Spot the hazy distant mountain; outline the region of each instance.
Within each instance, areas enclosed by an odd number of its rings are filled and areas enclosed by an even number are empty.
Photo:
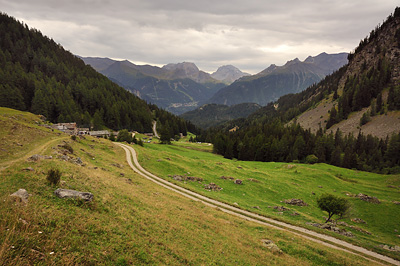
[[[227,84],[231,84],[232,83],[238,79],[244,76],[249,76],[250,74],[243,72],[234,66],[232,65],[227,65],[219,67],[217,71],[211,74],[211,77]]]
[[[291,93],[296,93],[302,91],[311,85],[318,82],[327,75],[333,72],[342,66],[347,63],[347,53],[331,54],[322,53],[315,57],[309,57],[302,62],[297,58],[288,62],[283,66],[272,65],[263,71],[255,75],[243,77],[230,85],[220,90],[207,102],[212,103],[231,105],[247,102],[252,102],[264,105],[276,100],[281,96]]]
[[[214,104],[206,104],[194,110],[185,113],[181,115],[181,117],[191,122],[195,125],[202,128],[206,128],[219,125],[231,120],[239,118],[244,118],[253,113],[261,108],[261,106],[257,104],[251,103],[243,103],[238,105],[230,106]]]
[[[146,65],[137,65],[127,61],[117,61],[106,58],[81,58],[88,64],[121,86],[147,101],[176,114],[180,114],[198,107],[200,102],[204,102],[220,89],[226,85],[214,79],[207,73],[202,71],[193,63],[186,62],[175,64],[168,64],[161,68],[156,66]]]

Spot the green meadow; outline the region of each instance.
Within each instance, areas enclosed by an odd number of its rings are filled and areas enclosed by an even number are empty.
[[[40,119],[34,115],[0,107],[0,202],[0,265],[228,265],[374,265],[374,263],[354,255],[332,249],[283,231],[273,229],[240,219],[181,196],[157,185],[136,174],[127,164],[124,150],[108,140],[89,137],[72,139],[67,135],[52,131],[38,125]],[[191,145],[192,150],[177,146],[166,146],[147,144],[140,151],[143,158],[159,167],[157,159],[171,157],[171,163],[181,158],[218,158],[208,152],[200,152],[195,150],[211,150],[208,145]],[[94,202],[59,199],[54,194],[54,190],[59,187],[94,193]],[[53,167],[62,172],[60,185],[50,185],[46,179],[46,172]],[[21,188],[26,189],[30,195],[27,204],[13,200],[9,195]],[[263,239],[273,240],[283,252],[273,252],[262,244]],[[82,165],[60,159],[59,155],[65,154],[72,159],[81,158]],[[28,160],[34,154],[52,156],[52,159]],[[66,153],[62,148],[67,143],[72,149],[73,153]],[[177,171],[174,165],[164,164],[172,171]],[[180,170],[186,171],[183,160]]]
[[[400,205],[393,203],[400,200],[400,175],[383,175],[340,168],[325,164],[318,164],[310,165],[306,164],[263,162],[249,162],[225,159],[212,153],[212,147],[207,144],[197,144],[181,141],[171,145],[147,144],[143,147],[135,146],[142,166],[151,172],[169,181],[212,198],[217,199],[229,204],[280,220],[328,234],[396,258],[400,258],[399,252],[393,252],[383,249],[378,245],[400,246]],[[316,200],[322,193],[328,193],[348,199],[351,204],[351,208],[348,216],[337,221],[347,223],[338,227],[353,233],[354,237],[348,237],[312,226],[305,223],[323,223],[327,214],[317,208]],[[379,198],[380,204],[367,202],[355,197],[360,193]],[[173,175],[191,176],[200,177],[204,181],[180,181],[174,180]],[[283,201],[294,198],[305,201],[309,206],[295,206],[287,204]],[[219,191],[210,191],[203,187],[210,183],[214,183],[223,189]],[[276,206],[283,206],[289,210],[282,211],[272,208]],[[351,220],[355,218],[362,219],[366,223],[358,223]],[[244,182],[240,185],[234,183],[237,178]],[[222,176],[229,178],[222,180]]]

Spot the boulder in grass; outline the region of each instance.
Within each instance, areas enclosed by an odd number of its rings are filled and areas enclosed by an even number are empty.
[[[262,239],[261,241],[263,245],[264,246],[271,250],[272,252],[273,253],[280,254],[284,253],[282,251],[272,240]]]
[[[17,201],[24,202],[22,203],[27,203],[28,201],[29,194],[28,193],[25,189],[19,189],[19,190],[10,195],[10,197],[11,197]]]
[[[80,199],[86,201],[92,201],[94,197],[94,196],[92,193],[88,192],[82,192],[68,189],[64,189],[58,188],[58,189],[54,191],[54,193],[57,197],[61,198],[65,198]]]

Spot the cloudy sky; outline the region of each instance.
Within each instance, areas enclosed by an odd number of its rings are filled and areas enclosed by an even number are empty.
[[[145,0],[0,0],[0,10],[37,29],[57,42],[73,53],[82,56],[90,56],[107,57],[115,59],[127,59],[136,64],[148,64],[161,66],[168,63],[193,62],[201,69],[208,72],[213,72],[221,65],[232,64],[247,72],[254,74],[260,72],[271,64],[283,65],[286,61],[296,58],[303,60],[309,55],[314,56],[322,52],[334,53],[351,51],[378,24],[383,22],[389,14],[393,12],[398,2],[393,0],[274,0]]]

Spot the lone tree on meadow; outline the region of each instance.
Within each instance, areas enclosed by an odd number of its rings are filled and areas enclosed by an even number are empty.
[[[317,200],[318,207],[323,211],[329,212],[328,213],[328,217],[326,221],[327,222],[330,220],[333,215],[338,215],[339,217],[340,218],[344,216],[350,207],[350,205],[347,199],[339,197],[329,194],[322,194]]]

